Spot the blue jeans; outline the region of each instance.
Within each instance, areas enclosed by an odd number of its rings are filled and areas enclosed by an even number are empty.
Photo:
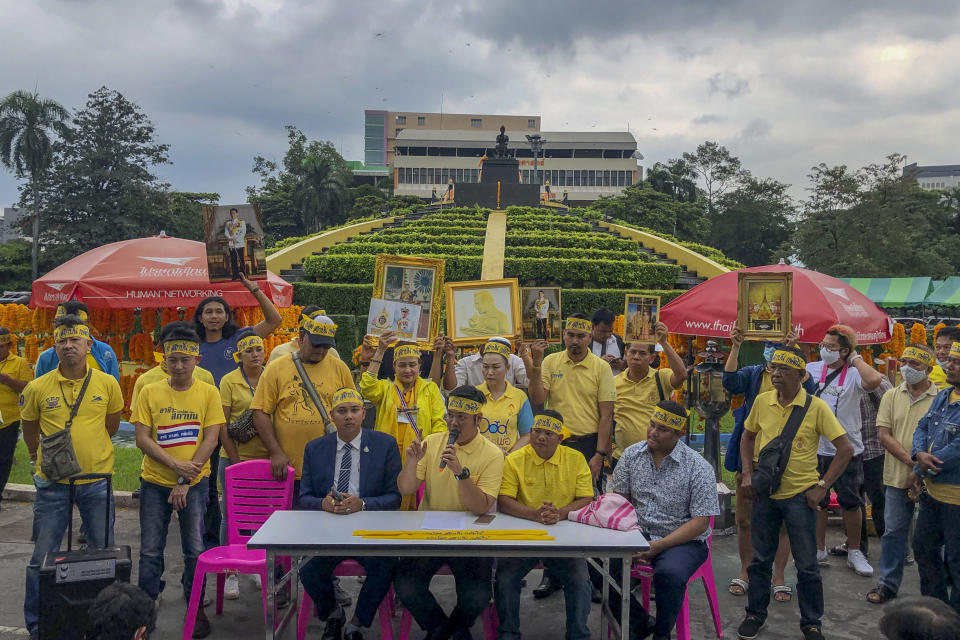
[[[806,495],[802,492],[792,497],[780,500],[761,498],[754,500],[751,518],[751,539],[754,551],[753,558],[747,570],[749,581],[746,614],[756,616],[765,621],[771,593],[772,566],[779,544],[779,532],[785,522],[798,577],[797,591],[801,617],[801,627],[814,626],[820,629],[824,606],[822,583],[816,557],[817,550],[816,533],[817,512],[807,505]]]
[[[913,548],[920,576],[922,595],[935,597],[947,603],[960,613],[960,537],[957,533],[960,529],[960,506],[937,501],[926,493],[922,493],[920,500],[920,508],[915,530]],[[948,572],[952,580],[953,586],[948,594]]]
[[[590,636],[587,623],[591,605],[591,586],[588,574],[586,560],[577,558],[545,558],[543,563],[553,577],[563,585],[566,611],[566,640],[589,640]],[[498,640],[517,640],[521,639],[520,628],[520,603],[521,581],[540,561],[536,558],[498,558],[495,581],[495,600],[499,621]]]
[[[36,545],[26,570],[26,582],[24,606],[25,625],[30,633],[36,632],[38,627],[39,570],[46,553],[59,551],[71,516],[69,500],[69,484],[52,484],[35,477],[36,495],[34,504],[33,537]],[[76,485],[76,502],[86,533],[89,546],[96,547],[112,546],[114,521],[113,495],[107,493],[107,482],[102,480],[97,482]],[[109,505],[109,540],[104,541],[108,503]]]
[[[881,555],[879,568],[880,574],[879,583],[887,588],[896,595],[901,585],[911,523],[915,510],[915,503],[907,497],[907,490],[886,485],[884,515],[885,529],[881,541]]]
[[[141,531],[138,586],[155,600],[163,589],[164,553],[173,506],[168,501],[172,488],[159,485],[141,479],[139,520]],[[197,559],[204,550],[204,516],[209,499],[208,478],[204,478],[189,489],[186,499],[186,507],[178,512],[184,567],[181,582],[185,599],[189,601]]]

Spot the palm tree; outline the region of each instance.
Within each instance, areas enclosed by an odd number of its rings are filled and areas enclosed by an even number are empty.
[[[32,278],[36,279],[38,275],[40,197],[42,182],[53,160],[53,147],[51,133],[63,137],[68,130],[69,111],[55,100],[42,98],[36,93],[20,90],[11,93],[0,102],[0,162],[19,178],[29,177],[31,194],[33,198],[32,231]]]
[[[343,177],[334,163],[328,158],[309,153],[302,161],[298,177],[298,181],[293,194],[294,203],[301,209],[305,225],[313,226],[316,231],[320,230],[324,224],[337,220],[342,214],[346,197],[346,186]]]

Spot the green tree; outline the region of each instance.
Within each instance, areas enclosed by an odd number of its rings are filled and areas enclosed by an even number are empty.
[[[706,241],[709,234],[710,224],[706,218],[701,204],[697,202],[683,202],[675,200],[672,196],[654,189],[646,183],[639,183],[625,188],[620,195],[600,198],[590,205],[589,209],[612,218],[623,220],[633,225],[644,227],[661,233],[673,235],[679,239],[698,243]]]
[[[667,194],[679,201],[686,202],[695,202],[700,195],[696,184],[697,174],[693,169],[683,158],[669,160],[666,164],[658,162],[648,171],[646,182],[656,191]]]
[[[0,245],[0,289],[24,291],[29,291],[32,283],[30,258],[31,254],[31,243],[20,239],[14,239]]]
[[[749,174],[742,166],[740,160],[729,152],[724,146],[712,141],[706,141],[698,146],[694,153],[683,153],[682,158],[693,172],[703,182],[707,203],[707,214],[712,217],[716,210],[715,205],[719,197],[730,188],[736,185]]]
[[[24,91],[16,91],[6,96],[0,104],[0,161],[4,166],[13,171],[18,179],[27,177],[29,181],[28,191],[32,201],[32,229],[31,276],[34,280],[38,275],[40,232],[40,214],[42,194],[53,157],[54,137],[67,135],[68,129],[69,111],[56,101],[42,98],[37,94]]]
[[[168,198],[170,213],[171,225],[167,233],[175,237],[200,241],[204,240],[202,221],[202,206],[209,204],[218,204],[220,197],[218,193],[178,192],[174,191],[168,194]]]
[[[117,91],[102,87],[88,96],[86,106],[74,114],[70,135],[55,146],[54,161],[46,193],[47,222],[40,234],[44,244],[60,262],[103,244],[156,234],[165,229],[173,229],[167,191],[168,185],[161,183],[151,171],[152,167],[168,163],[168,145],[156,142],[154,126],[140,108]]]
[[[348,219],[352,219],[378,215],[381,211],[382,207],[386,204],[386,200],[382,196],[372,195],[363,195],[354,200]]]
[[[794,228],[792,221],[796,214],[794,202],[788,193],[789,186],[773,179],[756,179],[748,176],[736,189],[722,195],[718,201],[718,210],[712,221],[712,244],[721,250],[728,257],[750,266],[759,266],[777,262],[778,254],[789,241]]]
[[[305,225],[313,227],[315,231],[320,231],[323,227],[343,222],[346,199],[346,184],[343,171],[338,169],[338,165],[333,155],[340,156],[329,142],[325,142],[319,153],[310,153],[303,159],[293,194],[294,203],[301,209]]]

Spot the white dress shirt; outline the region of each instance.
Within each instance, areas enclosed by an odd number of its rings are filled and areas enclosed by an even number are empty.
[[[359,488],[360,476],[359,472],[361,435],[359,432],[356,437],[349,443],[352,447],[351,456],[351,464],[349,484],[347,493],[354,496],[359,497]],[[338,432],[337,439],[336,461],[333,478],[335,488],[339,478],[344,446],[348,444],[341,439]]]
[[[482,355],[476,352],[457,361],[455,371],[458,386],[467,385],[478,386],[485,381],[482,369]],[[508,360],[510,366],[505,378],[508,383],[516,387],[525,388],[529,387],[529,381],[523,361],[520,357],[511,353]]]

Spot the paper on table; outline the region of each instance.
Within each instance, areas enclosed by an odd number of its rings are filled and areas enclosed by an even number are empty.
[[[421,529],[428,530],[453,530],[466,528],[468,519],[464,513],[460,512],[428,512],[424,514],[421,526]]]

